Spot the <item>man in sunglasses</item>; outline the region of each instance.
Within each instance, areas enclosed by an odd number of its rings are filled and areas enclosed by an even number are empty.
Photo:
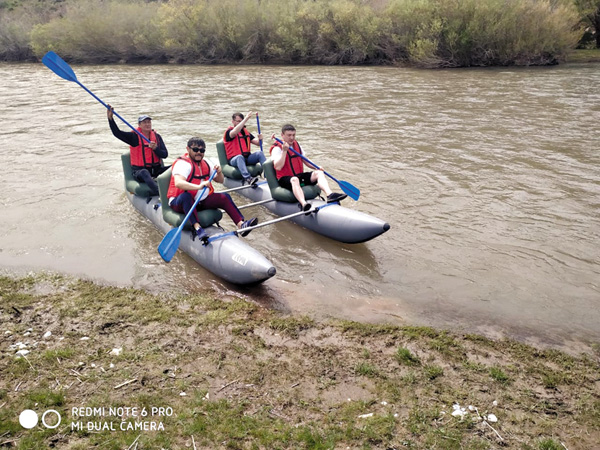
[[[141,115],[138,119],[138,126],[137,131],[147,138],[149,143],[140,137],[138,133],[121,131],[114,120],[114,109],[108,104],[107,115],[110,128],[114,136],[130,146],[130,158],[132,169],[132,176],[138,182],[147,184],[151,191],[151,195],[155,196],[159,195],[158,187],[155,178],[169,168],[164,166],[163,159],[168,156],[168,151],[161,136],[152,129],[152,118],[146,115]]]
[[[198,204],[198,209],[223,209],[228,214],[239,229],[243,229],[258,224],[257,217],[246,221],[228,193],[215,193],[210,178],[215,171],[214,181],[221,183],[224,181],[224,176],[219,165],[215,165],[204,159],[206,147],[204,140],[193,136],[187,143],[187,153],[176,159],[172,166],[172,174],[167,195],[170,207],[175,211],[187,215],[194,203],[197,195],[202,195]],[[208,241],[208,235],[201,227],[195,210],[188,218],[193,227],[195,234],[205,246]],[[252,230],[240,232],[242,236],[247,236]]]
[[[242,184],[253,184],[257,181],[256,177],[252,178],[246,166],[259,163],[264,164],[267,159],[262,151],[251,153],[251,144],[260,145],[260,140],[262,140],[262,133],[255,137],[247,130],[245,126],[247,122],[253,115],[256,116],[257,112],[249,112],[245,117],[241,112],[237,112],[232,115],[232,125],[226,131],[223,138],[227,159],[230,165],[238,168],[243,178]]]

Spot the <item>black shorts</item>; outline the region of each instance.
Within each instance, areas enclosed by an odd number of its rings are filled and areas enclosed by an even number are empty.
[[[311,181],[311,176],[313,172],[304,172],[297,175],[301,186],[316,185],[317,183],[316,181],[314,182]],[[280,186],[285,188],[289,190],[292,190],[291,180],[292,176],[283,176],[278,181]]]

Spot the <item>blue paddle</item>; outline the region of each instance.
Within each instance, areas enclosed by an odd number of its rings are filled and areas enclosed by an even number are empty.
[[[106,104],[80,82],[78,80],[72,68],[61,58],[54,51],[48,51],[42,59],[43,64],[47,66],[51,70],[60,77],[66,80],[74,82],[80,86],[108,109],[108,105]],[[149,144],[150,142],[148,138],[147,138],[131,125],[122,117],[117,113],[113,111],[115,115],[127,125]]]
[[[344,193],[345,193],[351,198],[356,201],[359,199],[360,194],[360,190],[353,185],[346,181],[338,180],[323,169],[323,171],[325,174],[337,183]],[[291,147],[290,146],[290,150],[297,155],[310,164],[315,167],[320,167],[312,162],[307,158],[303,155],[298,152]],[[273,135],[272,138],[281,144],[284,142]]]
[[[158,251],[161,256],[166,262],[170,262],[178,249],[181,238],[181,233],[190,215],[192,214],[207,188],[207,186],[205,186],[199,195],[196,196],[196,199],[192,207],[188,212],[179,227],[171,229],[164,237],[158,247]],[[209,179],[209,183],[212,181],[217,172],[215,170]]]
[[[261,134],[260,127],[259,117],[258,112],[256,113],[257,127],[258,132],[259,136]],[[263,152],[263,143],[262,139],[259,140],[260,144],[261,152]]]

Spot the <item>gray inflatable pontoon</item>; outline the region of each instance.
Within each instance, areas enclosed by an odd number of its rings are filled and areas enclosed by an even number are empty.
[[[225,280],[238,285],[246,285],[260,283],[276,275],[276,269],[271,262],[237,236],[233,234],[204,246],[197,240],[192,240],[191,230],[183,228],[179,248],[207,270]],[[131,176],[129,153],[122,154],[122,159],[125,177],[125,185],[127,197],[136,210],[152,222],[162,233],[166,234],[175,226],[179,226],[184,215],[176,213],[167,206],[168,210],[163,210],[162,196],[166,201],[166,192],[171,174],[170,169],[158,177],[158,181],[161,198],[149,195],[148,187],[135,181]],[[215,210],[199,211],[198,216],[201,224],[209,235],[223,234],[223,230],[213,224],[219,221],[222,216],[221,211]],[[165,216],[169,219],[171,223],[165,221]]]
[[[316,186],[305,186],[303,188],[306,198],[316,211],[307,216],[301,215],[294,217],[289,220],[308,229],[335,240],[346,243],[361,243],[372,239],[391,229],[389,224],[375,217],[357,211],[342,207],[338,203],[328,204],[324,201],[316,198],[321,190]],[[279,186],[277,181],[272,163],[269,158],[262,169],[259,165],[248,167],[251,175],[256,176],[263,170],[267,181],[262,181],[255,187],[245,187],[235,192],[261,204],[275,214],[280,216],[284,216],[299,212],[299,205],[291,192]],[[222,169],[225,176],[224,185],[228,188],[242,187],[240,170],[227,164],[224,146],[221,140],[217,145],[217,151]]]

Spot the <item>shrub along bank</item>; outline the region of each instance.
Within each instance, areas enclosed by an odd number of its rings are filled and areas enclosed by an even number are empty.
[[[570,0],[360,0],[174,0],[164,2],[136,0],[75,0],[44,2],[0,1],[0,60],[20,60],[40,58],[47,50],[54,50],[68,61],[93,63],[112,62],[244,63],[318,64],[401,64],[429,68],[475,66],[551,64],[561,61],[576,45],[583,32],[578,26],[580,18],[574,3]]]

